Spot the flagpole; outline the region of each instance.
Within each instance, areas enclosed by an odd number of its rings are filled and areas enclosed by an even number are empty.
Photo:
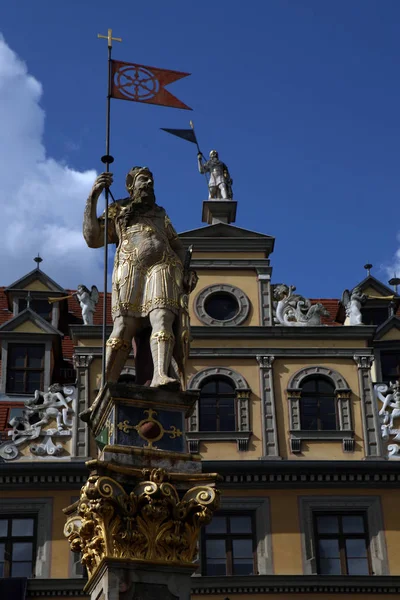
[[[105,387],[106,359],[107,320],[107,312],[108,300],[107,296],[108,278],[108,206],[110,189],[106,186],[105,191],[105,208],[104,231],[104,286],[103,309],[102,340],[102,372],[101,387]],[[112,50],[112,41],[123,41],[119,38],[112,38],[112,29],[108,29],[108,33],[106,37],[98,33],[98,38],[108,39],[108,59],[107,63],[108,69],[108,82],[106,108],[106,151],[105,155],[101,157],[101,161],[106,165],[106,172],[108,173],[110,169],[109,166],[114,162],[114,158],[110,154],[110,128],[111,88],[112,80],[111,82],[112,64],[111,56]]]

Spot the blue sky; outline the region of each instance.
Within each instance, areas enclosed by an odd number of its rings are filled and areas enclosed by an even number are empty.
[[[400,275],[399,204],[400,191],[399,148],[400,126],[400,2],[393,0],[254,0],[246,3],[235,0],[192,2],[181,0],[99,1],[16,0],[2,8],[0,60],[0,109],[7,126],[0,142],[0,197],[9,219],[15,219],[17,233],[1,243],[7,256],[1,283],[7,285],[35,266],[30,258],[39,251],[44,257],[43,269],[63,285],[101,283],[101,253],[86,248],[80,237],[80,223],[86,195],[104,152],[107,43],[96,38],[110,27],[124,42],[113,46],[115,59],[189,72],[193,75],[169,86],[170,91],[195,110],[191,112],[116,100],[112,102],[111,150],[115,158],[113,195],[124,195],[124,175],[133,164],[149,165],[155,175],[157,202],[166,208],[178,232],[200,227],[202,202],[208,194],[204,179],[197,171],[195,146],[160,131],[160,127],[185,128],[192,118],[204,155],[215,147],[230,170],[238,206],[237,225],[277,237],[272,259],[274,281],[297,285],[298,292],[311,297],[337,297],[364,277],[364,263],[374,263],[373,274],[385,282],[396,267]]]

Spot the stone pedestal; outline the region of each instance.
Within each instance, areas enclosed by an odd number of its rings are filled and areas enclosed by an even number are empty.
[[[173,570],[167,567],[148,565],[140,565],[133,568],[132,563],[126,563],[119,561],[106,560],[87,586],[87,593],[97,600],[189,600],[191,584],[190,578],[194,568],[187,569],[176,567]]]
[[[236,218],[237,202],[232,200],[227,200],[217,199],[215,200],[211,200],[203,201],[202,221],[211,224],[221,223],[220,222],[229,224],[235,222]]]
[[[89,580],[85,589],[93,600],[185,600],[189,599],[190,577],[196,568],[197,544],[201,527],[209,523],[219,504],[219,493],[214,487],[219,475],[202,473],[200,457],[186,452],[185,429],[185,418],[190,415],[197,398],[197,392],[177,392],[129,384],[106,384],[90,416],[89,425],[99,447],[99,457],[87,462],[90,474],[78,502],[64,510],[68,517],[64,532],[73,551],[81,552],[82,562],[87,569]]]

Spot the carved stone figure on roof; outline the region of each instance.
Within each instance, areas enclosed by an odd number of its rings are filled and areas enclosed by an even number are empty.
[[[153,175],[147,167],[133,167],[126,176],[126,186],[129,196],[110,205],[108,212],[108,242],[117,244],[112,281],[112,307],[113,329],[106,347],[106,382],[117,382],[132,347],[134,337],[136,376],[136,383],[145,384],[149,382],[152,387],[170,387],[178,389],[185,378],[184,369],[188,351],[189,333],[188,310],[188,295],[194,288],[197,282],[197,275],[189,269],[189,258],[164,209],[156,204]],[[98,198],[105,187],[109,187],[113,181],[111,173],[104,173],[97,177],[86,204],[83,226],[84,237],[89,247],[96,248],[104,246],[104,214],[98,219],[96,212]]]
[[[393,442],[400,442],[400,423],[397,429],[395,425],[395,421],[400,419],[400,381],[388,385],[384,384],[375,384],[375,394],[382,404],[379,414],[381,421],[381,425],[382,439],[386,442],[390,442],[387,447],[388,451],[388,458],[394,460],[400,460],[400,443]]]
[[[77,292],[74,294],[77,298],[81,308],[82,312],[82,318],[85,325],[93,325],[93,319],[97,304],[99,299],[99,295],[98,288],[93,284],[90,291],[85,285],[81,284],[77,287]]]
[[[296,290],[296,286],[288,286],[284,284],[279,284],[274,287],[274,298],[277,302],[275,319],[278,324],[286,326],[321,326],[321,316],[330,317],[329,313],[321,303],[312,305],[309,299],[297,294],[292,293]]]
[[[231,179],[228,168],[223,162],[219,160],[218,154],[216,150],[211,150],[209,157],[209,160],[204,163],[202,161],[203,154],[198,153],[198,169],[201,174],[209,173],[210,177],[208,184],[209,190],[209,199],[225,199],[230,200],[233,198],[232,187],[233,180]]]
[[[362,305],[366,302],[367,296],[361,292],[360,287],[355,287],[351,292],[347,289],[343,291],[341,302],[345,308],[347,316],[349,320],[349,325],[362,325],[362,316],[361,309]]]
[[[9,432],[10,441],[0,444],[0,457],[9,460],[16,458],[19,453],[19,447],[29,444],[29,450],[31,454],[40,456],[44,455],[57,456],[63,453],[64,449],[60,443],[55,444],[52,438],[72,436],[73,414],[72,402],[75,396],[75,386],[63,386],[56,383],[49,386],[47,393],[36,389],[33,398],[27,399],[20,415],[12,418],[9,424],[12,428]],[[31,443],[38,438],[38,444]],[[51,426],[54,420],[57,427]],[[51,428],[46,428],[49,424]]]

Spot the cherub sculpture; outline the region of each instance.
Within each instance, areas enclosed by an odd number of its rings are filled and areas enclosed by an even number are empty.
[[[74,294],[77,298],[79,302],[82,312],[82,318],[84,322],[84,325],[93,325],[93,319],[97,304],[99,299],[99,295],[98,288],[93,284],[91,288],[91,292],[85,285],[81,284],[77,287],[77,292]]]
[[[367,296],[361,293],[360,287],[355,287],[351,292],[347,289],[343,291],[341,302],[345,308],[346,312],[346,315],[349,319],[349,325],[362,325],[362,318],[361,307],[366,302]]]

